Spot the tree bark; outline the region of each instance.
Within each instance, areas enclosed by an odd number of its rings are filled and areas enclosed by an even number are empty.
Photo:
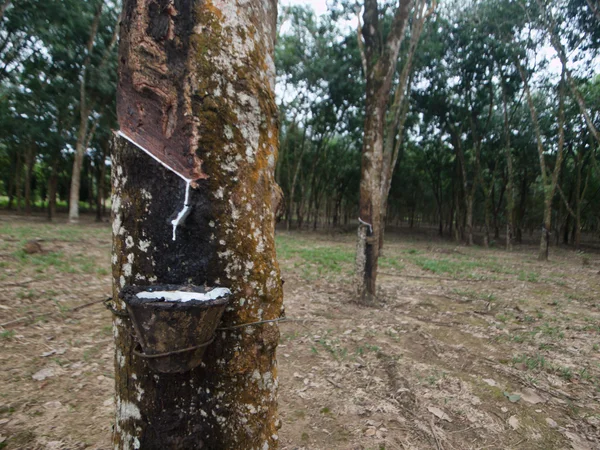
[[[220,327],[228,327],[275,319],[282,314],[282,285],[275,257],[274,230],[274,171],[278,140],[274,82],[273,50],[277,3],[273,0],[251,0],[237,4],[223,0],[200,3],[184,0],[161,10],[151,0],[124,0],[123,27],[120,40],[118,108],[121,131],[126,130],[129,119],[138,126],[139,134],[173,143],[170,157],[189,173],[195,173],[188,203],[192,211],[173,237],[170,221],[177,213],[175,206],[184,203],[185,180],[127,140],[116,136],[113,145],[113,293],[115,300],[123,286],[173,283],[229,287],[233,295]],[[132,353],[135,343],[129,318],[114,316],[117,417],[113,442],[115,449],[271,449],[277,447],[276,397],[277,379],[275,352],[279,337],[278,326],[272,322],[219,331],[199,367],[187,373],[169,375],[153,373],[143,360]],[[144,131],[161,123],[165,126],[152,137]],[[116,311],[124,311],[123,302],[115,301]],[[158,95],[162,93],[174,93],[174,97]]]

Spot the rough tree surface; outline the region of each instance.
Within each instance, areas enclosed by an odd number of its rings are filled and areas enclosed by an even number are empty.
[[[179,1],[125,0],[119,55],[119,119],[123,132],[134,140],[146,132],[143,144],[161,161],[193,181],[190,198],[191,212],[173,240],[171,222],[184,204],[185,180],[119,135],[113,143],[113,298],[124,286],[171,283],[230,287],[234,295],[223,318],[222,327],[278,318],[282,313],[282,285],[275,257],[273,216],[275,183],[273,178],[278,135],[274,87],[273,45],[277,3],[273,0],[227,1]],[[116,449],[266,449],[277,447],[276,410],[277,374],[275,352],[280,333],[276,324],[268,323],[218,332],[215,342],[207,349],[202,366],[186,374],[166,375],[151,372],[144,361],[132,354],[135,343],[129,318],[114,315],[117,416],[113,442]],[[124,304],[116,299],[115,309],[124,311]]]

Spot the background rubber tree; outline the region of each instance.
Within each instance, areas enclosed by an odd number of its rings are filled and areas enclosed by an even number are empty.
[[[110,62],[114,62],[114,54],[118,31],[118,4],[101,0],[94,2],[89,2],[88,9],[93,8],[93,12],[90,16],[88,33],[85,41],[79,40],[80,46],[79,50],[82,56],[75,64],[79,73],[79,100],[78,104],[79,120],[72,171],[69,201],[69,222],[77,222],[79,217],[79,207],[81,176],[84,156],[94,135],[100,117],[103,113],[104,102],[100,101],[106,99],[106,91],[111,92],[111,83],[113,79]]]
[[[119,51],[118,117],[121,131],[163,160],[163,165],[121,135],[115,138],[113,152],[113,282],[115,299],[125,285],[186,284],[229,287],[232,297],[214,342],[206,351],[203,364],[189,372],[172,375],[152,373],[143,359],[132,354],[136,344],[129,318],[116,314],[114,319],[115,347],[116,417],[114,444],[116,449],[269,449],[277,447],[277,371],[275,353],[279,338],[278,325],[272,321],[282,315],[282,283],[275,257],[274,214],[278,198],[274,175],[278,143],[277,111],[274,94],[275,72],[273,54],[277,9],[275,0],[180,2],[145,0],[125,0]],[[174,238],[171,223],[185,202],[192,209]],[[192,190],[185,201],[186,183],[172,168],[189,177]],[[124,303],[115,301],[116,312],[123,312]]]
[[[364,74],[366,79],[365,104],[365,117],[363,133],[359,211],[359,221],[356,260],[356,288],[359,299],[365,303],[372,303],[376,295],[376,284],[378,260],[380,251],[380,235],[382,231],[382,201],[389,191],[388,181],[393,171],[394,151],[398,151],[394,145],[390,145],[388,149],[392,154],[385,153],[384,141],[388,108],[401,45],[406,35],[406,30],[411,14],[415,15],[415,21],[419,21],[419,14],[427,14],[423,10],[427,4],[423,0],[401,0],[393,10],[393,15],[390,19],[385,14],[387,7],[381,7],[376,0],[364,0],[363,24],[358,36]],[[400,80],[399,89],[390,120],[395,127],[403,122],[404,100],[408,76],[404,81]],[[420,8],[421,13],[414,14]]]

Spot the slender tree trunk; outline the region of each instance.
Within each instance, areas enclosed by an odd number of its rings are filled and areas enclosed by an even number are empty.
[[[507,176],[506,191],[507,195],[506,210],[507,221],[506,242],[506,250],[511,251],[513,250],[513,242],[515,231],[515,209],[514,186],[514,173],[512,152],[511,145],[511,134],[508,111],[508,102],[504,77],[502,77],[502,88],[504,129],[505,151],[507,166]]]
[[[15,180],[16,208],[19,213],[22,209],[22,164],[23,166],[21,152],[17,152],[17,158],[15,176],[14,178]]]
[[[32,212],[32,178],[35,159],[35,154],[34,147],[35,146],[31,145],[27,147],[25,154],[25,213],[30,216]]]
[[[48,179],[48,205],[47,210],[48,216],[48,220],[51,221],[56,217],[56,198],[58,182],[58,178],[57,171],[55,165],[53,165],[50,175]]]
[[[103,144],[102,151],[102,156],[101,160],[100,165],[97,171],[98,175],[97,182],[96,209],[96,222],[101,222],[103,219],[103,209],[102,207],[105,194],[105,187],[106,169],[107,165],[105,160],[107,155],[107,148]]]
[[[271,449],[277,447],[277,373],[275,353],[280,335],[275,320],[282,314],[282,285],[275,257],[274,230],[274,171],[278,142],[277,117],[274,90],[275,75],[273,54],[277,9],[275,0],[250,0],[233,4],[227,0],[204,2],[181,1],[157,12],[153,0],[125,0],[120,49],[118,106],[121,135],[114,140],[112,168],[113,192],[113,294],[117,311],[123,312],[124,305],[117,296],[125,285],[187,284],[229,287],[233,294],[220,327],[241,327],[218,331],[200,366],[186,373],[167,375],[153,372],[142,358],[135,355],[131,321],[118,315],[113,320],[116,346],[115,371],[117,413],[113,443],[115,449],[173,450],[190,449]],[[186,183],[182,177],[190,180],[189,215],[177,229],[174,241],[171,222],[185,202]],[[163,164],[159,163],[124,137],[140,143]],[[171,143],[169,159],[162,153],[163,143]],[[180,177],[164,165],[180,172]]]
[[[90,114],[92,109],[87,100],[87,75],[91,61],[105,0],[101,0],[98,4],[93,21],[92,22],[87,44],[87,53],[82,68],[79,90],[80,97],[79,102],[79,125],[72,172],[69,199],[69,221],[73,223],[77,222],[79,218],[79,206],[81,175],[82,167],[85,153],[91,142],[97,125],[97,121],[95,121],[93,127],[89,129]],[[119,16],[118,20],[113,29],[113,35],[110,42],[105,50],[97,69],[100,69],[105,65],[111,54],[112,49],[116,42],[121,16]],[[155,49],[147,49],[150,55]],[[155,21],[161,19],[155,18]]]
[[[12,210],[14,202],[15,196],[15,185],[16,165],[16,156],[10,155],[10,170],[8,178],[7,190],[8,200],[7,209]]]
[[[356,270],[356,291],[359,298],[364,304],[372,304],[376,295],[376,284],[379,250],[379,235],[381,228],[382,179],[384,142],[384,120],[401,43],[404,38],[406,25],[413,5],[413,0],[401,2],[395,12],[387,38],[383,41],[380,34],[379,11],[377,0],[365,0],[364,7],[362,36],[364,40],[364,51],[361,55],[364,63],[366,82],[365,115],[361,168],[359,211],[359,223],[357,241]]]
[[[304,126],[302,139],[301,144],[301,149],[300,154],[296,163],[294,170],[294,174],[291,182],[289,204],[289,215],[286,226],[287,231],[290,231],[292,218],[292,204],[294,201],[294,196],[298,178],[302,164],[302,161],[306,146],[306,140],[307,128],[308,127]]]

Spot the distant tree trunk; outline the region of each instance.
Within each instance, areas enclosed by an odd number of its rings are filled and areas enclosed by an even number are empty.
[[[255,323],[277,319],[282,313],[282,285],[275,257],[274,228],[274,171],[278,142],[277,117],[274,92],[275,74],[273,51],[277,11],[276,0],[251,0],[234,4],[227,0],[204,2],[181,1],[159,10],[151,0],[125,0],[119,59],[118,115],[121,131],[162,161],[162,165],[121,135],[114,140],[112,167],[113,193],[113,295],[117,312],[125,309],[117,293],[126,285],[187,284],[228,287],[233,295],[220,327],[242,327],[219,331],[199,367],[187,373],[168,375],[152,372],[144,360],[132,354],[136,343],[128,317],[114,317],[116,402],[117,410],[113,446],[121,450],[266,449],[277,448],[277,373],[275,353],[280,335],[276,323]],[[186,181],[190,180],[189,215],[177,229],[175,240],[170,222],[185,202]],[[169,156],[161,151],[169,144]],[[178,176],[164,165],[183,175]]]
[[[56,198],[58,183],[58,176],[56,167],[53,164],[51,171],[51,173],[48,179],[48,197],[47,216],[49,221],[52,221],[56,216]]]
[[[302,165],[302,161],[306,146],[306,140],[307,128],[308,127],[304,126],[303,131],[303,135],[301,143],[301,149],[300,154],[296,163],[294,170],[294,174],[291,182],[289,204],[287,221],[286,226],[287,231],[290,231],[292,219],[292,204],[294,200],[295,196],[295,191],[299,174]]]
[[[394,171],[401,155],[405,124],[409,107],[409,93],[412,82],[412,64],[426,19],[434,12],[437,2],[433,1],[429,9],[425,8],[426,0],[417,0],[415,6],[415,16],[412,21],[410,31],[410,41],[398,84],[395,89],[393,102],[388,113],[388,119],[385,134],[382,165],[381,196],[381,226],[379,238],[379,250],[383,249],[388,199]],[[364,67],[368,68],[368,64]]]
[[[101,222],[103,219],[103,201],[105,194],[105,189],[106,169],[107,165],[105,160],[107,155],[108,147],[108,142],[102,146],[102,154],[101,161],[97,170],[98,175],[97,180],[96,210],[96,222]]]
[[[16,162],[15,158],[10,157],[10,171],[8,177],[7,191],[8,199],[7,209],[10,210],[14,207],[13,206],[15,195],[15,189]]]
[[[92,158],[88,158],[87,171],[87,191],[88,210],[91,211],[94,206],[95,202],[94,187],[94,177],[93,172]]]
[[[543,221],[538,259],[542,261],[548,260],[549,246],[550,237],[552,222],[552,203],[556,190],[562,166],[565,133],[564,132],[565,121],[564,102],[565,67],[564,65],[560,84],[559,93],[558,130],[558,146],[556,159],[554,170],[550,174],[545,161],[545,152],[537,112],[529,86],[528,79],[523,68],[517,58],[516,60],[516,66],[523,82],[531,117],[535,132],[541,173],[542,183],[544,190],[544,223]]]
[[[35,157],[34,144],[27,146],[25,153],[25,213],[30,216],[32,212],[32,180],[33,170],[35,161]]]
[[[69,199],[69,222],[77,222],[79,217],[79,206],[81,174],[84,156],[91,142],[97,125],[97,120],[89,130],[90,113],[92,109],[88,102],[87,95],[87,74],[89,70],[92,59],[92,55],[104,4],[104,0],[99,2],[93,19],[87,44],[87,53],[82,68],[82,72],[80,76],[79,123],[71,180]],[[112,49],[116,43],[121,18],[120,16],[113,30],[113,35],[98,64],[98,69],[101,69],[106,63],[111,54]],[[151,54],[154,50],[148,50]]]
[[[413,6],[413,1],[402,1],[396,10],[385,43],[381,38],[381,30],[379,22],[379,8],[376,0],[365,0],[364,7],[362,36],[364,40],[362,58],[366,81],[365,116],[361,169],[359,212],[359,224],[356,261],[356,288],[359,299],[366,304],[372,303],[376,295],[376,284],[382,214],[382,180],[384,145],[384,125],[386,111],[400,47],[404,37],[409,15]]]
[[[16,208],[19,213],[22,209],[22,165],[23,165],[21,152],[18,152],[17,155],[15,177],[15,184],[16,204]]]
[[[79,206],[81,174],[83,163],[84,155],[87,149],[87,143],[89,143],[88,135],[90,108],[87,102],[87,95],[86,76],[91,60],[91,55],[93,50],[103,8],[105,2],[102,1],[98,3],[91,27],[87,45],[87,53],[83,65],[80,83],[79,116],[79,125],[72,171],[69,199],[69,222],[77,222],[79,218]]]
[[[505,79],[502,75],[502,89],[503,107],[504,129],[505,151],[507,166],[507,176],[506,191],[507,195],[506,210],[507,221],[506,244],[506,250],[511,251],[513,250],[513,243],[515,232],[515,209],[514,186],[514,173],[512,152],[511,145],[511,133],[508,112],[508,102],[505,84]]]

